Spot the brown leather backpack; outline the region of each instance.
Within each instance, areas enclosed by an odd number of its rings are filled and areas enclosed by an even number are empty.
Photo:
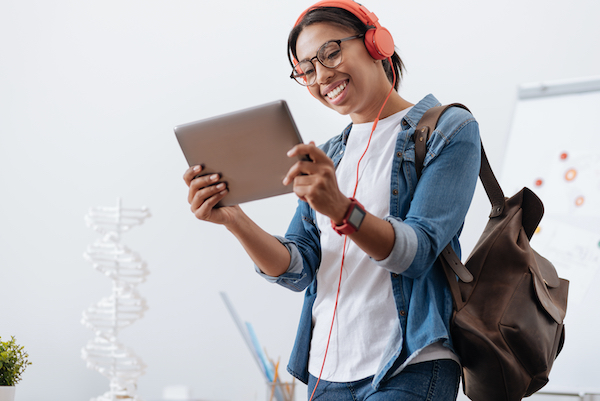
[[[451,322],[451,334],[453,343],[462,365],[463,391],[472,401],[517,401],[536,392],[547,383],[550,370],[564,343],[564,320],[567,305],[568,281],[559,278],[553,265],[531,248],[529,242],[543,216],[543,203],[530,189],[524,188],[511,198],[506,198],[492,171],[482,144],[481,151],[481,167],[479,175],[493,209],[483,233],[464,265],[449,244],[439,257],[451,290],[454,303],[454,310]],[[442,114],[450,107],[466,107],[459,104],[433,107],[423,115],[415,131],[415,165],[420,178],[426,151],[426,143]]]

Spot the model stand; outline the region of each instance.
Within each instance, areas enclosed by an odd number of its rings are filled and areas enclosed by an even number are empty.
[[[84,254],[84,258],[92,263],[94,268],[112,280],[112,293],[83,312],[82,324],[94,331],[95,336],[82,350],[82,357],[87,363],[87,367],[97,371],[110,380],[110,391],[90,401],[115,401],[119,400],[142,401],[137,395],[137,380],[144,372],[146,366],[133,352],[118,341],[117,337],[120,331],[142,317],[147,308],[146,302],[138,293],[137,286],[145,281],[149,273],[146,264],[136,253],[120,243],[122,234],[135,226],[143,224],[144,220],[151,216],[147,207],[124,209],[119,198],[117,207],[92,207],[85,217],[86,225],[103,236],[91,245]]]

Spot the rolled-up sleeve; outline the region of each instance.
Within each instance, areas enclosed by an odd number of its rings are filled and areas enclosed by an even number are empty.
[[[377,265],[393,273],[400,274],[407,270],[413,261],[417,251],[418,245],[418,241],[417,236],[414,230],[400,219],[392,216],[388,216],[383,219],[388,221],[393,227],[395,235],[394,245],[390,254],[387,258],[379,261],[373,260]]]
[[[281,285],[294,291],[301,291],[306,287],[303,283],[303,279],[305,279],[307,275],[304,271],[302,258],[296,245],[292,242],[281,236],[273,236],[277,239],[287,248],[291,257],[290,264],[286,272],[279,276],[275,277],[268,275],[261,271],[259,267],[255,264],[255,269],[258,274],[269,282]]]

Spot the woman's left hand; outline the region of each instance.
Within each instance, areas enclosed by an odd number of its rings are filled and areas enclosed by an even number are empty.
[[[322,150],[315,146],[314,141],[307,144],[301,144],[297,145],[288,152],[288,157],[296,157],[306,155],[311,159],[307,161],[303,160],[297,162],[291,167],[283,181],[284,186],[293,182],[293,190],[300,199],[309,203],[312,208],[320,213],[329,217],[336,223],[341,223],[350,204],[350,200],[340,191],[336,180],[335,169],[333,162]]]

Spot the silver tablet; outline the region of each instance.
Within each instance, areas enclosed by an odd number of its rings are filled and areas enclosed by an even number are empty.
[[[288,157],[287,152],[302,140],[286,102],[281,100],[215,117],[176,126],[174,131],[189,166],[200,165],[205,166],[201,174],[220,173],[221,182],[226,182],[229,192],[217,206],[228,206],[292,192],[292,185],[284,186],[282,182],[288,171],[298,159]]]

